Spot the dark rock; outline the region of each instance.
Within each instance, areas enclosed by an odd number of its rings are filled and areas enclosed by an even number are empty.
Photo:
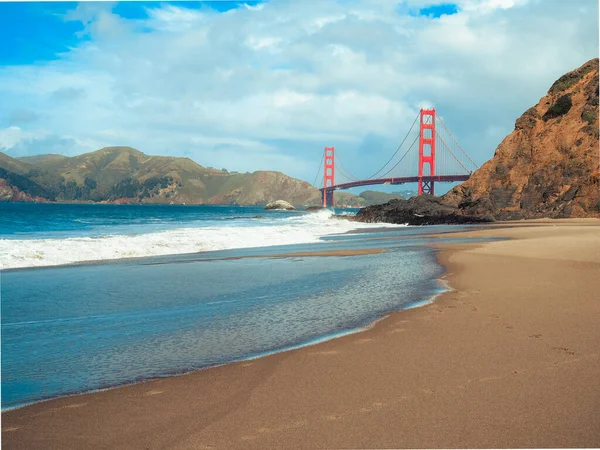
[[[582,127],[580,131],[584,133],[597,139],[598,139],[599,135],[599,131],[598,128],[590,125],[584,125],[586,126]]]
[[[588,104],[587,104],[582,108],[581,119],[584,121],[588,123],[588,125],[592,125],[596,122],[597,118],[597,112],[598,108],[599,107]]]
[[[392,200],[385,204],[366,207],[361,209],[356,215],[353,220],[366,223],[381,222],[415,225],[460,224],[491,222],[495,219],[491,216],[475,216],[462,214],[460,210],[456,207],[442,202],[441,198],[428,195],[422,195],[406,200]]]
[[[513,195],[516,191],[517,187],[513,185],[504,185],[500,186],[496,186],[492,187],[490,194],[490,200],[496,209],[503,208],[513,206]]]
[[[463,214],[469,215],[480,216],[485,216],[492,215],[495,209],[488,195],[477,198],[476,200],[467,199],[463,199],[459,205],[459,208]]]
[[[584,91],[587,96],[588,103],[593,106],[598,106],[599,102],[599,81],[598,77],[594,77],[586,86]]]
[[[328,208],[326,208],[321,206],[310,206],[303,211],[308,212],[315,212],[323,210]]]
[[[573,200],[576,196],[579,191],[579,186],[571,186],[566,193],[562,196],[561,201],[566,202]]]

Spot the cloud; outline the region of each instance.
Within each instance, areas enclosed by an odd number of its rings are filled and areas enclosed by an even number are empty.
[[[5,129],[0,129],[0,150],[4,151],[10,149],[14,148],[20,142],[22,134],[22,130],[16,126],[11,126]]]
[[[76,100],[86,94],[84,89],[69,87],[65,87],[63,88],[59,88],[52,92],[52,98],[58,100],[65,100],[67,101],[72,100]]]
[[[38,113],[32,110],[22,108],[18,108],[13,110],[10,114],[8,118],[8,123],[12,126],[27,125],[40,119],[42,116]]]
[[[93,149],[88,143],[79,141],[72,137],[53,134],[46,134],[42,132],[27,132],[16,126],[12,126],[5,129],[0,129],[0,151],[8,153],[14,157],[54,153],[73,156],[80,153],[79,149],[83,148],[89,151]]]
[[[358,175],[369,176],[390,157],[410,126],[421,105],[435,106],[463,147],[481,164],[490,157],[503,136],[512,130],[516,118],[542,96],[557,77],[598,55],[598,6],[596,1],[544,2],[533,0],[459,0],[448,3],[456,6],[456,13],[415,15],[411,11],[443,11],[442,2],[419,0],[401,2],[389,0],[359,0],[343,2],[300,2],[281,0],[248,5],[222,12],[205,7],[195,9],[166,4],[147,7],[145,17],[127,19],[116,14],[113,4],[81,3],[65,18],[83,23],[82,41],[58,61],[22,66],[0,66],[0,101],[7,111],[21,111],[21,122],[10,121],[37,138],[24,138],[14,144],[14,131],[4,131],[5,150],[11,154],[59,149],[74,154],[108,145],[130,145],[148,153],[190,157],[201,164],[238,170],[275,169],[312,182],[325,145],[335,145],[347,168]],[[29,122],[24,111],[34,112]]]

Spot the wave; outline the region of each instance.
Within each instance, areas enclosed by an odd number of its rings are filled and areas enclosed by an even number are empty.
[[[36,239],[0,239],[0,269],[52,266],[87,262],[167,255],[242,248],[265,247],[279,245],[304,244],[322,242],[320,238],[327,235],[344,233],[353,229],[372,228],[374,224],[357,223],[344,220],[330,220],[333,212],[326,210],[315,213],[277,219],[277,223],[262,227],[260,221],[247,219],[233,226],[201,226],[138,234]],[[383,227],[397,227],[398,225],[378,224]]]

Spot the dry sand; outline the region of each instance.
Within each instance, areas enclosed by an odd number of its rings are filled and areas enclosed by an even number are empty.
[[[225,448],[275,448],[600,447],[600,221],[556,221],[535,226],[486,229],[468,233],[472,236],[507,237],[514,240],[442,247],[439,260],[449,269],[446,277],[454,289],[429,306],[392,314],[368,331],[298,350],[167,379],[156,380],[102,392],[49,401],[2,414],[2,448],[157,448],[190,449]]]

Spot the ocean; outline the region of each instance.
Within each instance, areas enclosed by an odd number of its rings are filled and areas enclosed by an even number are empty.
[[[384,224],[363,224],[332,217],[332,210],[313,213],[266,211],[259,207],[147,205],[72,205],[0,203],[0,271],[2,409],[10,409],[42,400],[107,388],[151,378],[168,376],[286,350],[356,332],[392,311],[424,304],[445,289],[438,279],[443,272],[435,258],[435,250],[425,244],[441,241],[427,234],[462,229],[458,227],[414,227]],[[345,256],[308,256],[276,257],[282,254],[361,249],[385,249],[380,253]],[[338,214],[353,215],[357,210],[337,210]]]

